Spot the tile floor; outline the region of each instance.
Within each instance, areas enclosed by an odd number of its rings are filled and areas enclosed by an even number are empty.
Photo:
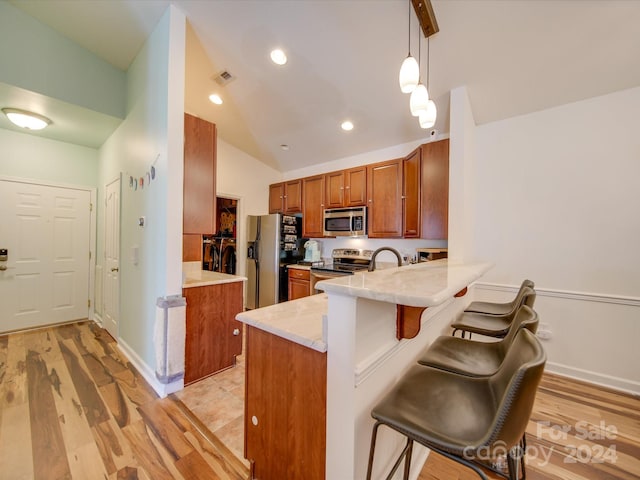
[[[187,386],[175,394],[220,441],[224,443],[245,466],[249,467],[249,463],[244,457],[243,453],[244,445],[244,378],[245,372],[244,355],[237,356],[237,362],[235,366]]]

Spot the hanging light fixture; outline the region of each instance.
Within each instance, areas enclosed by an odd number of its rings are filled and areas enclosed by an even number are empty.
[[[409,25],[408,29],[409,33],[408,38],[408,55],[402,63],[399,74],[399,80],[400,88],[403,93],[411,93],[419,83],[419,76],[420,74],[419,65],[415,58],[411,54],[410,50],[411,10],[411,4],[409,1]]]
[[[419,121],[421,128],[425,129],[433,127],[435,123],[437,116],[437,109],[435,104],[433,100],[429,99],[427,103],[427,109],[423,113],[419,114]],[[429,38],[427,38],[428,45],[427,46],[427,89],[429,85],[430,65],[430,47]]]
[[[31,130],[40,130],[52,123],[50,119],[44,116],[24,110],[12,108],[2,108],[2,112],[6,115],[11,122],[20,127]]]
[[[422,83],[419,77],[419,82],[411,94],[410,101],[410,111],[413,116],[418,116],[421,114],[426,114],[429,100],[428,90]],[[421,42],[419,37],[419,61],[418,65],[420,65],[421,59]]]

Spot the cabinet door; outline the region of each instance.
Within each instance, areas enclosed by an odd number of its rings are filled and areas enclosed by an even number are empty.
[[[302,270],[293,268],[288,270],[288,292],[289,294],[288,299],[293,300],[305,297],[310,295],[310,274],[309,270]]]
[[[449,139],[422,144],[421,177],[421,232],[421,238],[430,239],[448,239],[448,210],[449,188]]]
[[[245,457],[253,463],[254,479],[292,479],[325,480],[326,436],[326,388],[327,378],[326,353],[321,353],[251,326],[247,326],[245,401],[244,429],[245,435]]]
[[[300,179],[286,182],[284,186],[284,211],[287,213],[300,213],[302,210],[302,184]]]
[[[421,183],[420,185],[421,148],[417,148],[403,160],[403,236],[406,238],[417,238],[421,235],[420,224],[420,202],[421,200],[420,195]]]
[[[236,356],[242,353],[242,324],[235,319],[236,315],[243,311],[242,298],[242,282],[231,283],[183,289],[183,295],[187,300],[186,315],[185,372],[185,384],[193,382],[225,368],[234,365]]]
[[[368,194],[369,198],[368,203],[368,236],[372,238],[398,238],[402,236],[402,159],[396,159],[390,161],[369,165],[367,170]]]
[[[344,174],[345,176],[345,191],[344,206],[363,206],[367,204],[367,166],[362,166],[346,170]]]
[[[184,158],[183,211],[183,234],[215,234],[215,142],[216,130],[214,124],[185,113],[184,128]]]
[[[338,208],[343,207],[344,203],[345,183],[345,176],[343,171],[327,173],[325,176],[325,186],[326,190],[325,197],[325,208]]]
[[[325,190],[324,179],[324,175],[317,175],[319,176],[307,177],[302,180],[303,185],[302,189],[303,193],[303,229],[302,236],[309,238],[323,236],[324,191]]]
[[[273,184],[269,186],[269,213],[284,213],[284,183],[279,183],[277,184]]]

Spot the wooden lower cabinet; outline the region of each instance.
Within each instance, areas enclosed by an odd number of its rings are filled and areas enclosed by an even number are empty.
[[[235,319],[236,315],[243,311],[243,282],[237,282],[188,288],[183,289],[183,295],[186,299],[186,332],[185,355],[185,376],[184,383],[188,384],[234,365],[236,356],[242,354],[242,332],[243,324]]]
[[[310,295],[310,271],[301,269],[289,268],[288,271],[288,299],[293,300],[305,297]]]
[[[251,463],[251,479],[268,480],[278,479],[297,480],[325,480],[326,432],[326,354],[303,346],[247,325],[245,403],[245,456]]]

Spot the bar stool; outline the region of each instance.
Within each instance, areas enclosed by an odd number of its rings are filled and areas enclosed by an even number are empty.
[[[490,315],[472,312],[462,312],[458,318],[450,325],[454,329],[451,336],[455,336],[456,332],[461,330],[463,339],[465,336],[465,332],[474,333],[497,338],[502,338],[506,335],[520,305],[526,305],[533,309],[536,297],[536,291],[526,286],[518,297],[520,304],[514,309],[512,313],[505,315]]]
[[[519,445],[525,431],[532,409],[538,385],[542,376],[546,359],[543,349],[536,337],[528,329],[520,329],[500,368],[491,376],[474,378],[420,365],[413,366],[392,390],[373,408],[371,415],[376,421],[373,427],[366,480],[371,479],[377,433],[380,426],[384,425],[407,437],[407,443],[386,479],[392,477],[404,458],[404,480],[408,479],[413,442],[418,442],[426,447],[474,470],[482,479],[488,480],[480,466],[489,469],[510,480],[518,480],[520,462],[511,454],[507,455],[508,475],[491,467],[491,461],[501,454],[506,454]]]
[[[489,315],[508,315],[514,312],[518,308],[521,303],[521,297],[526,286],[527,287],[533,289],[535,286],[533,281],[526,279],[524,279],[516,296],[511,302],[501,303],[497,303],[482,301],[475,301],[470,303],[468,307],[463,311],[467,312],[478,313]]]
[[[440,336],[427,348],[418,360],[419,364],[467,376],[488,376],[493,374],[497,371],[504,360],[519,330],[525,328],[533,333],[537,331],[539,320],[537,313],[526,305],[522,305],[517,312],[513,321],[509,327],[507,335],[501,340],[497,342],[479,342],[452,336]]]

